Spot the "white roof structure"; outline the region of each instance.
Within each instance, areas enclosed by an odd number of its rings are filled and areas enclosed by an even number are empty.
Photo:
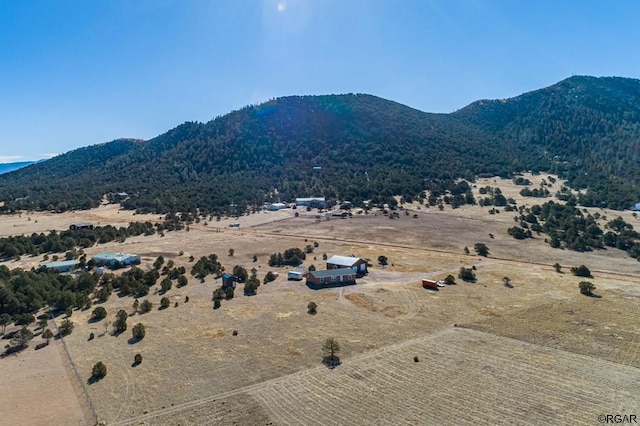
[[[326,261],[326,263],[338,265],[342,266],[351,267],[361,260],[360,258],[344,256],[334,255]]]

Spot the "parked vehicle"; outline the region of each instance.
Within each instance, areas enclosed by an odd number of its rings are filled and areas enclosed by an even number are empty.
[[[439,286],[437,281],[426,279],[422,279],[422,284],[423,288],[429,289],[438,290]]]
[[[294,280],[299,281],[303,279],[304,277],[304,276],[301,272],[295,271],[288,271],[287,276],[288,280]]]

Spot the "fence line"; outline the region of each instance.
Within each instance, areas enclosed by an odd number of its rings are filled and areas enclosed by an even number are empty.
[[[81,407],[84,415],[88,422],[87,424],[92,426],[98,424],[98,419],[92,400],[89,395],[81,375],[79,373],[68,350],[66,343],[50,310],[49,311],[50,317],[55,329],[55,335],[59,336],[59,339],[62,344],[63,351],[67,362],[63,363],[68,371],[74,376],[76,380],[72,381],[72,386],[77,393],[80,392],[79,398]],[[73,386],[74,381],[77,386]]]

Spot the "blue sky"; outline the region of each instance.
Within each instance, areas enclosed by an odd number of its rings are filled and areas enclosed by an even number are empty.
[[[428,112],[452,112],[478,99],[511,97],[555,83],[574,74],[639,78],[640,2],[636,0],[607,2],[596,0],[571,1],[461,0],[116,0],[7,0],[0,2],[0,162],[33,160],[122,137],[149,139],[186,121],[206,121],[246,105],[285,95],[348,93],[370,93]]]

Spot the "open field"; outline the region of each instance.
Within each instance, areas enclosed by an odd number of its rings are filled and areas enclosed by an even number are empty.
[[[637,369],[572,353],[466,329],[451,328],[420,338],[406,341],[353,357],[334,370],[316,367],[227,393],[165,409],[122,424],[213,424],[231,424],[248,420],[264,423],[268,419],[279,425],[457,424],[481,425],[508,424],[536,425],[545,424],[595,424],[600,413],[637,413],[640,409],[640,402],[634,390],[640,379]],[[238,399],[242,401],[251,417],[238,418]]]
[[[640,291],[637,261],[614,249],[583,253],[552,249],[541,239],[518,241],[506,234],[516,212],[488,215],[489,207],[468,206],[441,211],[410,205],[410,213],[392,221],[378,211],[348,219],[317,219],[318,213],[299,210],[263,213],[191,225],[189,230],[128,239],[123,243],[111,243],[84,250],[89,255],[102,251],[134,252],[143,256],[141,268],[148,269],[159,254],[190,270],[189,258],[216,253],[228,271],[237,263],[248,269],[256,267],[260,280],[269,269],[280,272],[278,280],[260,287],[256,296],[243,297],[240,285],[235,297],[213,311],[211,293],[221,282],[209,277],[202,283],[190,277],[188,286],[168,291],[172,306],[160,311],[157,284],[147,297],[155,304],[151,313],[130,315],[127,332],[115,338],[106,324],[120,308],[132,312],[133,298],[112,296],[106,304],[107,320],[89,324],[90,310],[73,312],[74,332],[65,339],[80,373],[88,380],[92,365],[101,360],[109,368],[106,378],[87,387],[100,419],[112,424],[314,424],[325,411],[335,424],[362,418],[361,424],[391,423],[464,424],[567,422],[594,424],[597,414],[627,410],[640,416],[640,399],[633,390],[640,384],[640,325],[637,314]],[[269,268],[268,255],[292,247],[303,247],[316,241],[320,244],[304,263],[323,269],[322,253],[350,255],[373,259],[385,254],[391,264],[383,269],[377,265],[354,286],[313,291],[301,282],[286,282],[286,268]],[[76,216],[34,214],[0,223],[0,235],[10,235],[15,227],[28,234],[36,228],[65,230],[70,223],[84,221],[125,225],[132,220],[158,220],[158,216],[139,216],[107,206]],[[420,287],[420,277],[441,279],[473,264],[479,281],[459,284],[433,292]],[[600,299],[582,296],[568,267],[584,264],[592,270]],[[330,335],[340,341],[343,365],[331,371],[321,366],[321,344]],[[489,180],[476,186],[498,186],[521,204],[541,204],[548,199],[522,199],[511,181]],[[139,343],[129,344],[130,328],[140,321],[146,326],[147,336]],[[462,253],[479,241],[491,249],[488,259]],[[43,258],[26,258],[5,264],[9,267],[35,267]],[[605,212],[612,219],[620,214],[637,228],[640,222],[628,212]],[[366,417],[374,403],[393,417]],[[312,316],[305,311],[310,300],[318,304],[318,313]],[[143,355],[142,365],[132,366],[135,353]],[[507,289],[501,281],[507,275],[515,286]],[[558,261],[566,273],[557,273],[551,266]],[[241,222],[241,228],[227,228],[230,221]],[[8,386],[3,375],[0,390]],[[91,331],[97,338],[88,342]]]
[[[2,390],[3,408],[0,418],[0,425],[27,425],[31,426],[56,424],[65,425],[84,425],[90,420],[91,414],[70,369],[60,341],[52,339],[49,345],[37,350],[32,348],[45,342],[38,335],[31,347],[15,355],[10,355],[0,359],[0,386]],[[53,424],[51,419],[57,419]]]

